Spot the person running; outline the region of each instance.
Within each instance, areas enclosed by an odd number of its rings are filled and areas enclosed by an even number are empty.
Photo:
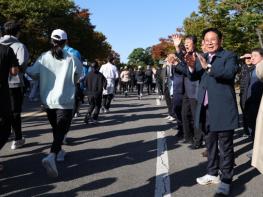
[[[137,91],[138,91],[137,96],[138,94],[138,98],[140,101],[143,95],[143,86],[145,78],[145,75],[143,71],[141,66],[138,66],[138,71],[136,73]]]
[[[126,98],[128,95],[128,88],[130,80],[130,72],[127,67],[128,66],[125,66],[123,71],[121,72],[120,77],[123,87],[123,93],[125,96]]]
[[[16,76],[18,72],[19,63],[18,62],[16,56],[11,48],[0,44],[0,93],[1,91],[0,98],[0,150],[1,150],[8,140],[9,137],[11,133],[11,104],[9,92],[8,80],[9,76]],[[0,162],[0,171],[2,171],[4,167]]]
[[[21,116],[25,85],[23,76],[29,59],[29,54],[27,49],[25,45],[19,41],[18,36],[20,32],[20,25],[13,20],[10,20],[5,23],[3,27],[3,34],[4,36],[0,39],[0,43],[7,46],[10,46],[13,50],[18,60],[19,64],[19,71],[17,75],[9,77],[9,88],[11,103],[11,110],[12,114],[11,119],[12,130],[14,133],[14,140],[12,141],[11,148],[12,150],[22,147],[25,143],[25,139],[22,135],[22,129]]]
[[[115,57],[110,57],[109,56],[108,61],[106,64],[102,65],[99,71],[100,72],[103,74],[107,81],[107,85],[106,89],[103,90],[102,109],[104,113],[108,113],[114,94],[115,86],[116,85],[115,82],[118,77],[119,79],[119,75],[116,67],[114,64]]]
[[[97,123],[102,101],[102,95],[103,89],[105,89],[107,85],[107,81],[105,77],[99,71],[99,67],[98,62],[95,62],[90,65],[91,69],[91,71],[86,77],[84,81],[85,89],[86,87],[85,93],[88,97],[88,102],[89,104],[87,112],[85,116],[84,121],[86,124],[91,123]]]
[[[75,85],[81,74],[82,65],[80,61],[63,50],[66,43],[67,37],[66,32],[60,29],[55,29],[51,35],[51,49],[40,56],[33,65],[25,71],[33,78],[39,76],[40,84],[40,97],[43,104],[45,106],[48,119],[52,127],[53,136],[53,140],[50,152],[46,157],[42,159],[42,163],[46,170],[49,176],[56,177],[58,176],[58,172],[55,160],[60,161],[64,161],[65,151],[61,147],[65,135],[71,123],[74,105]]]

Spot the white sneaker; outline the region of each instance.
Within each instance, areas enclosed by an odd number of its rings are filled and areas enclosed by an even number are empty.
[[[56,161],[61,162],[63,162],[65,158],[66,154],[66,153],[62,148],[58,153],[56,159]]]
[[[52,177],[57,177],[58,175],[58,173],[55,161],[55,155],[54,153],[50,153],[48,156],[43,159],[42,160],[42,164],[46,170],[48,175]]]
[[[203,176],[196,179],[197,183],[199,183],[201,185],[216,184],[220,183],[220,179],[219,176],[214,176],[207,174]]]
[[[14,150],[21,147],[25,144],[25,138],[20,139],[22,140],[16,140],[15,142],[15,140],[12,142],[11,149]]]
[[[175,119],[175,118],[171,116],[168,120],[170,121],[174,121]]]
[[[229,184],[222,182],[221,182],[216,191],[216,194],[221,194],[222,196],[222,194],[226,196],[228,196],[230,192],[230,184]]]
[[[170,119],[171,117],[169,114],[168,116],[163,119]]]
[[[156,101],[156,105],[159,106],[161,105],[161,101],[160,98],[157,98]]]
[[[104,113],[109,113],[110,112],[109,109],[104,109]]]

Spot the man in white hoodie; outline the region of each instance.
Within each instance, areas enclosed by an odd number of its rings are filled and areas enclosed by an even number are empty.
[[[9,89],[11,104],[11,110],[12,114],[11,121],[12,129],[14,133],[14,141],[12,142],[11,149],[15,149],[20,147],[24,145],[25,140],[22,136],[21,121],[21,115],[23,99],[23,94],[24,82],[23,78],[24,72],[27,66],[29,55],[28,51],[25,45],[18,40],[18,36],[20,31],[20,27],[14,20],[10,20],[5,23],[3,27],[3,37],[1,37],[0,42],[2,44],[8,46],[12,48],[16,56],[19,63],[19,71],[17,75],[13,76],[9,75]]]
[[[103,90],[102,109],[104,113],[108,113],[113,96],[115,88],[115,80],[120,77],[119,76],[117,69],[115,65],[113,65],[114,61],[114,57],[109,57],[108,59],[108,63],[102,65],[99,71],[100,72],[103,74],[107,81],[107,85],[106,89]]]

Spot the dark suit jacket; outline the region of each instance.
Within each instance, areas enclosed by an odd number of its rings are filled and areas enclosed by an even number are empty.
[[[212,67],[210,72],[204,70],[201,66],[200,62],[196,60],[195,70],[191,73],[185,66],[184,61],[177,65],[177,69],[178,69],[185,73],[190,78],[193,80],[200,80],[198,92],[198,103],[196,111],[195,122],[195,127],[200,129],[200,117],[206,90],[207,90],[208,94],[208,103],[209,119],[210,131],[221,131],[232,130],[238,127],[238,113],[235,93],[234,88],[234,81],[236,73],[238,69],[237,58],[235,54],[231,52],[226,51],[221,48],[215,55],[211,63]],[[208,54],[204,54],[204,58],[208,59]]]
[[[181,94],[181,96],[184,92],[183,81],[184,83],[183,78],[184,77],[183,73],[175,69],[173,65],[172,72],[173,88],[173,95],[176,95]]]

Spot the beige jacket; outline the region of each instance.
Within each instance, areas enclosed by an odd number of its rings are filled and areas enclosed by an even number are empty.
[[[252,166],[254,166],[256,168],[263,174],[263,97],[262,97],[258,113],[257,117],[256,126],[254,143],[252,161]],[[256,69],[256,73],[258,78],[263,81],[263,59],[261,62],[257,64]]]

